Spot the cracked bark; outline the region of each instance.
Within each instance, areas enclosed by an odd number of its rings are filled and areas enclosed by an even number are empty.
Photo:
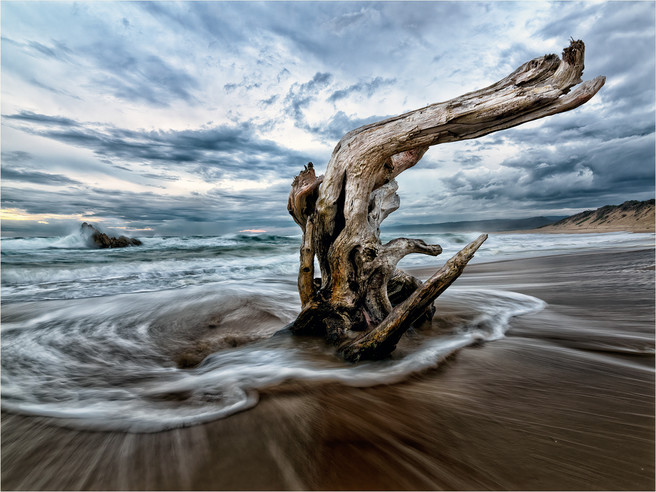
[[[432,303],[462,272],[468,262],[488,236],[482,235],[449,260],[433,277],[423,284],[409,275],[396,269],[397,262],[411,252],[436,256],[441,253],[440,245],[429,245],[420,240],[401,238],[382,244],[380,238],[380,223],[400,205],[395,177],[417,164],[429,147],[437,144],[476,138],[530,121],[573,109],[587,102],[605,83],[603,76],[581,84],[585,48],[583,42],[573,40],[560,57],[552,54],[531,60],[500,81],[486,88],[356,129],[346,134],[335,147],[324,176],[316,177],[312,162],[294,179],[287,209],[303,231],[298,282],[303,311],[290,326],[293,333],[320,335],[339,346],[340,353],[348,360],[375,359],[390,355],[402,335],[413,323],[431,316],[434,310]],[[320,266],[320,279],[314,279],[314,258]],[[395,300],[394,306],[390,299],[390,286]]]

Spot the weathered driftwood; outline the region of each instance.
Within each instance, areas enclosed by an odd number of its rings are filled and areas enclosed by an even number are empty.
[[[505,78],[487,88],[356,129],[346,134],[334,148],[325,176],[317,177],[311,162],[294,180],[288,203],[289,212],[303,231],[298,282],[302,311],[290,327],[293,333],[320,335],[337,344],[342,355],[349,360],[384,357],[393,351],[401,335],[416,321],[432,316],[434,310],[432,303],[460,274],[487,236],[482,235],[456,255],[424,284],[396,268],[397,263],[410,252],[436,256],[442,251],[440,246],[427,244],[420,240],[401,238],[382,244],[380,238],[380,223],[400,205],[395,177],[418,162],[431,145],[475,138],[530,121],[573,109],[585,103],[604,85],[605,77],[599,77],[580,85],[584,64],[584,43],[573,39],[560,58],[556,55],[547,55],[527,62]],[[315,257],[320,268],[320,279],[315,279],[314,264]]]

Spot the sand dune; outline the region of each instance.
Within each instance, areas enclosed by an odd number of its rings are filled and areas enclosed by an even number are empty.
[[[617,206],[608,205],[594,210],[585,211],[561,220],[553,224],[534,229],[528,232],[545,233],[593,233],[626,231],[627,232],[654,232],[655,226],[654,199],[645,201],[629,201]]]

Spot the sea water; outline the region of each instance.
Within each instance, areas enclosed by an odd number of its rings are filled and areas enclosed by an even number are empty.
[[[545,306],[541,299],[509,291],[467,288],[465,306],[458,300],[464,289],[456,283],[438,301],[445,309],[458,313],[448,325],[416,333],[387,360],[352,365],[337,359],[332,348],[319,340],[308,340],[277,334],[301,310],[295,286],[301,237],[263,234],[142,238],[143,246],[108,250],[89,249],[78,233],[58,238],[2,238],[2,407],[6,411],[52,417],[63,425],[86,428],[149,432],[197,424],[252,407],[258,401],[258,392],[277,385],[301,381],[366,386],[398,382],[410,374],[432,368],[453,352],[472,343],[502,338],[512,316],[537,312]],[[654,247],[654,234],[613,233],[590,235],[493,234],[475,255],[476,262],[603,249],[634,249]],[[478,234],[411,234],[430,243],[440,243],[445,251],[439,258],[411,255],[402,261],[400,267],[438,267]],[[172,354],[200,333],[206,338],[209,331],[215,347],[197,367],[181,368]]]

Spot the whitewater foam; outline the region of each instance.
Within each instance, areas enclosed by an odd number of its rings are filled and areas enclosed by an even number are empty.
[[[249,323],[247,312],[241,312],[243,329],[256,337],[256,342],[212,353],[195,369],[178,369],[161,351],[161,331],[155,329],[153,318],[199,312],[210,307],[216,312],[227,305],[227,289],[218,294],[199,287],[179,292],[108,297],[93,305],[85,301],[48,303],[30,306],[35,316],[26,322],[3,324],[3,408],[13,412],[57,418],[62,425],[93,429],[151,432],[206,422],[252,407],[258,400],[258,392],[285,382],[304,381],[319,384],[331,382],[360,387],[399,382],[411,374],[432,368],[450,354],[474,342],[502,338],[510,317],[540,310],[545,304],[538,299],[514,293],[479,290],[455,291],[443,297],[453,307],[458,307],[458,295],[466,297],[472,310],[470,321],[455,325],[438,337],[417,335],[416,345],[404,354],[387,360],[352,365],[332,356],[334,349],[320,340],[302,340],[289,336],[271,336],[274,330],[293,317],[298,308],[295,292],[288,284],[269,283],[267,295],[261,297],[237,283],[232,286],[232,295],[248,296],[265,309],[275,309],[280,317],[279,324],[262,328]],[[8,317],[16,316],[21,307],[16,305]],[[170,332],[166,344],[178,343]]]
[[[143,246],[131,248],[98,250],[88,248],[79,232],[60,238],[2,239],[2,302],[54,299],[71,299],[103,296],[131,292],[150,292],[234,280],[257,282],[264,278],[294,277],[297,272],[300,237],[290,236],[232,234],[218,237],[164,237],[142,238]],[[472,262],[608,248],[630,248],[653,247],[654,234],[609,233],[594,235],[552,235],[524,234],[491,235]],[[440,243],[445,252],[438,258],[410,254],[399,263],[400,267],[439,265],[473,238],[476,234],[418,234],[429,243]],[[393,238],[383,235],[384,241]]]
[[[503,338],[510,317],[535,312],[545,306],[539,299],[510,292],[450,288],[439,300],[441,307],[467,316],[435,318],[444,331],[411,334],[390,360],[350,365],[334,357],[334,349],[319,341],[270,336],[294,318],[300,309],[296,285],[299,236],[241,235],[210,237],[144,238],[141,247],[111,250],[87,249],[78,233],[61,238],[2,239],[2,358],[3,408],[16,412],[55,417],[75,426],[148,432],[189,425],[225,416],[256,404],[258,392],[287,381],[330,382],[354,386],[389,384],[435,366],[453,352],[473,343]],[[524,234],[492,235],[473,261],[610,248],[653,248],[654,234],[611,233],[592,235],[550,235]],[[212,324],[217,333],[230,324],[240,335],[237,347],[216,349],[198,368],[182,370],[175,366],[170,347],[183,346],[195,337],[191,330]],[[476,235],[472,234],[420,234],[428,243],[441,243],[445,252],[437,259],[414,254],[402,261],[402,265],[424,266],[441,264]]]

